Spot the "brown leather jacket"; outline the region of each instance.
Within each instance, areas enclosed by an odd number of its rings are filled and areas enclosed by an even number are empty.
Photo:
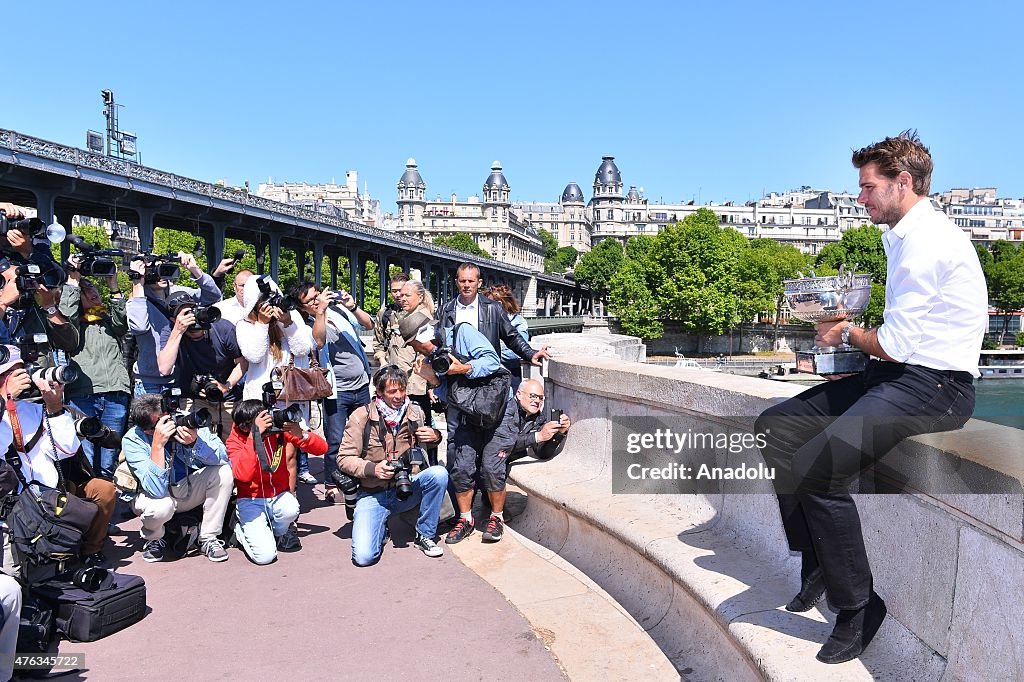
[[[343,438],[337,457],[338,468],[343,472],[359,479],[362,487],[371,490],[386,488],[393,481],[377,479],[374,475],[375,465],[381,461],[394,459],[406,453],[411,448],[415,429],[425,423],[424,415],[420,407],[413,403],[409,405],[399,427],[396,438],[392,431],[380,420],[375,401],[371,400],[369,405],[358,407],[348,418]],[[413,473],[419,471],[414,467]]]

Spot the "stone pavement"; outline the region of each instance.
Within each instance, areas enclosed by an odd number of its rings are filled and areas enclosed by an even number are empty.
[[[341,505],[329,507],[322,502],[322,487],[300,486],[299,495],[303,510],[298,523],[304,548],[298,553],[282,554],[274,564],[256,567],[237,548],[229,549],[230,560],[215,564],[198,555],[148,565],[141,558],[137,518],[120,522],[121,532],[106,549],[120,571],[145,577],[151,612],[139,623],[101,641],[86,644],[61,642],[61,653],[84,652],[87,670],[61,680],[247,680],[382,679],[435,680],[565,680],[564,674],[516,608],[448,551],[442,559],[427,559],[411,543],[412,530],[400,520],[392,521],[394,539],[377,566],[357,570],[351,563],[350,528]]]

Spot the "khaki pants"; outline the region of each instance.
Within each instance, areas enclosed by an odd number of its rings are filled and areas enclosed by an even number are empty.
[[[69,481],[67,483],[68,492],[84,499],[91,501],[97,505],[98,511],[89,529],[83,536],[82,540],[81,555],[86,556],[100,551],[108,534],[108,526],[116,506],[116,487],[112,482],[101,478],[91,478],[79,488]]]
[[[190,510],[202,505],[203,517],[199,537],[201,542],[217,538],[222,533],[224,518],[234,483],[230,465],[210,465],[193,473],[170,488],[168,497],[151,498],[141,491],[133,502],[134,511],[140,515],[142,523],[141,535],[144,541],[160,539],[164,536],[164,524],[178,512]]]
[[[213,403],[203,399],[196,398],[194,399],[190,398],[185,401],[185,410],[189,412],[194,412],[204,408],[208,409],[213,418],[214,423],[210,428],[211,432],[217,435],[222,441],[226,440],[231,431],[232,425],[232,413],[235,405],[235,401],[225,401],[221,403]],[[219,424],[222,430],[218,432]]]

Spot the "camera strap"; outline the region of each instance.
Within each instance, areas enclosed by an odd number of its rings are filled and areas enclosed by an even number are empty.
[[[253,439],[255,453],[260,463],[261,468],[264,472],[271,473],[276,472],[280,465],[284,449],[283,444],[279,442],[278,447],[275,448],[272,459],[268,456],[266,444],[266,437],[262,434],[257,426],[254,423],[251,429],[251,435]]]
[[[46,421],[45,412],[41,420],[37,430],[26,444],[23,440],[23,434],[19,418],[17,414],[16,403],[12,398],[6,398],[6,409],[9,415],[12,427],[13,441],[13,445],[18,451],[27,455],[37,444],[46,428]]]

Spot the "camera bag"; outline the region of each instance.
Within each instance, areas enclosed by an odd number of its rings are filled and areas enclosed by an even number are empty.
[[[92,642],[113,634],[141,620],[146,614],[146,587],[142,577],[111,572],[113,584],[106,588],[91,592],[83,589],[72,583],[52,581],[39,586],[36,590],[39,596],[54,604],[54,624],[57,631],[64,638],[74,642]]]
[[[34,655],[39,656],[56,654],[59,644],[59,637],[54,626],[54,609],[46,601],[31,593],[24,592],[17,639],[16,651],[24,655]],[[52,669],[16,669],[19,678],[46,678]]]
[[[322,368],[316,356],[310,352],[311,367],[307,368],[294,367],[294,358],[290,359],[288,364],[275,368],[274,372],[278,375],[283,387],[279,398],[286,403],[303,402],[323,399],[331,396],[333,392],[333,377],[328,377],[332,370]]]
[[[462,413],[463,423],[485,430],[492,429],[499,425],[503,417],[511,385],[511,375],[506,368],[500,367],[498,371],[486,377],[473,379],[465,375],[448,376],[448,388],[447,403]],[[465,322],[456,325],[453,331],[452,348],[457,348],[457,336],[460,328]]]

